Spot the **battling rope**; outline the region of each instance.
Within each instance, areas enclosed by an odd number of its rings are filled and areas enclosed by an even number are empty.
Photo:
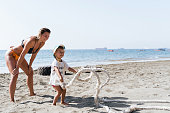
[[[71,86],[71,84],[72,86],[74,82],[77,78],[78,81],[87,82],[91,79],[93,75],[95,75],[97,79],[96,90],[96,92],[94,96],[94,101],[97,107],[101,107],[105,108],[108,113],[130,113],[134,111],[141,110],[166,110],[170,111],[170,107],[160,106],[143,106],[135,105],[131,106],[123,111],[113,111],[107,106],[100,104],[99,101],[106,102],[121,102],[138,103],[170,103],[170,101],[164,100],[117,100],[103,99],[99,99],[98,95],[99,95],[101,89],[109,82],[110,78],[109,74],[103,69],[101,68],[85,67],[82,68],[75,74],[73,78],[68,84],[64,83],[63,83],[60,85],[64,88],[67,88]],[[107,77],[106,81],[102,84],[101,83],[100,78],[98,74],[95,72],[99,72],[98,71],[104,72]],[[81,73],[83,73],[84,72],[90,72],[90,74],[87,78],[83,79],[81,79],[79,78]]]
[[[87,82],[91,79],[94,74],[97,78],[96,91],[96,92],[94,96],[94,101],[97,107],[99,102],[98,101],[98,96],[100,92],[101,89],[109,82],[110,78],[109,74],[103,69],[101,68],[90,68],[84,67],[82,68],[76,73],[71,81],[67,84],[63,83],[62,86],[67,88],[71,86],[76,79],[80,81]],[[105,82],[101,85],[100,77],[99,76],[96,72],[97,71],[101,71],[106,73],[107,78]],[[81,77],[79,75],[84,72],[90,72],[90,76],[84,79],[80,79],[79,77]]]

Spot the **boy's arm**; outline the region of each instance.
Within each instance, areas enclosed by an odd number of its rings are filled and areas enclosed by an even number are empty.
[[[56,67],[54,67],[55,71],[59,77],[61,82],[64,82],[63,78],[58,68]]]
[[[69,66],[68,70],[74,73],[77,73],[77,71],[70,67]]]

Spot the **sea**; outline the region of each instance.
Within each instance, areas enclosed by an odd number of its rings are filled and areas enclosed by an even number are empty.
[[[93,66],[101,64],[116,64],[130,62],[142,62],[153,61],[166,60],[170,60],[170,49],[163,50],[153,49],[114,49],[110,50],[102,49],[83,49],[69,50],[69,49],[65,51],[65,54],[63,58],[68,64],[70,67],[85,66]],[[40,50],[35,59],[32,65],[33,69],[38,69],[38,67],[49,66],[50,66],[54,59],[53,55],[52,50]],[[6,65],[5,58],[5,54],[7,50],[0,50],[0,74],[7,73],[9,73],[8,69]],[[32,55],[28,54],[25,57],[25,58],[29,63],[29,60],[31,56]]]

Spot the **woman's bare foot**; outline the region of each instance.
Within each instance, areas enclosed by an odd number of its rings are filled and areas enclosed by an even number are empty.
[[[61,102],[61,104],[65,105],[69,105],[69,104],[65,102]]]
[[[35,96],[36,94],[35,93],[31,93],[30,96]]]
[[[15,102],[14,99],[9,100],[12,102]]]

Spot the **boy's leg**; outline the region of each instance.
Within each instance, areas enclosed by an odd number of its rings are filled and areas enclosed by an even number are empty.
[[[54,105],[56,105],[56,103],[58,99],[62,93],[62,90],[60,86],[53,86],[53,88],[59,93],[54,97],[53,104]]]
[[[64,102],[64,101],[66,93],[66,89],[64,88],[61,95],[62,95],[61,98],[61,104],[67,105],[69,104]]]

